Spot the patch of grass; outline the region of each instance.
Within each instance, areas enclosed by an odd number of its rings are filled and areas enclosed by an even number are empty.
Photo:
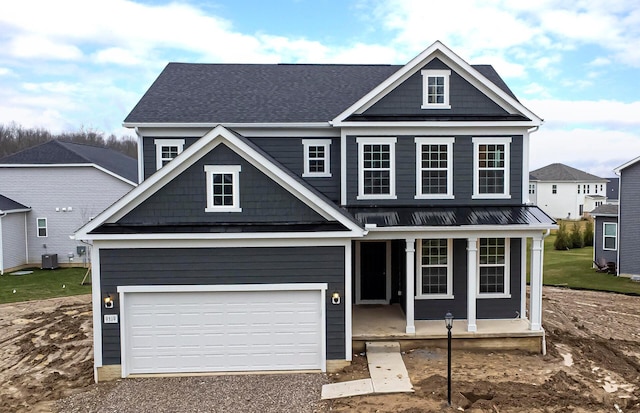
[[[6,303],[44,299],[85,294],[91,293],[91,285],[80,285],[81,282],[87,270],[86,268],[60,268],[53,270],[44,270],[33,268],[29,268],[22,271],[33,271],[33,273],[24,275],[13,275],[6,273],[0,277],[0,303]]]
[[[599,273],[592,267],[593,253],[593,247],[588,247],[560,251],[554,249],[555,234],[552,234],[545,239],[543,285],[555,285],[573,288],[615,292],[629,294],[640,295],[640,283],[632,281],[625,277],[617,277],[611,274]]]

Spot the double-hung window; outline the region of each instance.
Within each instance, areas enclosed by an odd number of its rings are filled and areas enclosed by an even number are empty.
[[[608,223],[606,221],[603,225],[603,250],[617,250],[617,223]]]
[[[331,139],[302,139],[304,154],[304,166],[303,177],[331,177],[330,166],[330,149]]]
[[[423,78],[423,100],[421,108],[424,109],[450,109],[449,94],[449,80],[451,72],[450,70],[425,70],[420,71]]]
[[[500,298],[509,297],[509,239],[501,238],[479,238],[478,265],[478,297],[491,298],[502,297]]]
[[[474,189],[472,198],[481,199],[507,199],[511,198],[509,186],[510,186],[510,148],[511,138],[473,138],[474,152]]]
[[[451,245],[452,241],[448,239],[423,239],[417,241],[417,254],[418,265],[417,278],[416,282],[417,288],[416,294],[417,298],[422,298],[426,299],[431,298],[453,298],[452,283],[452,250]]]
[[[416,199],[426,199],[430,198],[445,199],[453,199],[453,148],[454,138],[431,138],[415,137],[416,149]]]
[[[206,165],[204,169],[206,176],[206,191],[207,199],[205,212],[241,212],[240,204],[239,183],[239,176],[241,169],[240,165]]]
[[[183,151],[184,145],[184,139],[155,139],[154,143],[156,147],[156,170],[158,170],[164,166],[177,156]]]
[[[357,199],[396,199],[395,186],[395,149],[396,137],[373,138],[363,137],[357,138],[358,150],[358,162],[359,166],[358,177],[358,194]]]
[[[37,218],[37,237],[47,237],[48,235],[47,220],[47,218]]]

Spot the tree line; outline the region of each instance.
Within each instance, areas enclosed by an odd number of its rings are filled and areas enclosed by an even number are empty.
[[[0,159],[4,157],[36,145],[41,144],[53,139],[57,139],[61,141],[98,146],[112,149],[134,158],[137,158],[137,143],[136,139],[130,136],[123,136],[119,137],[113,134],[106,136],[103,132],[81,128],[77,131],[73,132],[66,132],[55,134],[43,128],[26,128],[14,123],[8,125],[0,124]]]

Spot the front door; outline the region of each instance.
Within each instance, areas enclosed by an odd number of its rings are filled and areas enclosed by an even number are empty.
[[[388,304],[390,299],[390,280],[388,254],[390,252],[388,242],[384,241],[380,242],[363,242],[359,243],[359,252],[356,285],[357,291],[356,304]]]

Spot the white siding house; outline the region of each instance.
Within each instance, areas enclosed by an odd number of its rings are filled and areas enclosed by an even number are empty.
[[[607,196],[607,180],[563,164],[555,163],[530,172],[530,189],[529,193],[530,201],[539,207],[550,216],[557,219],[580,219],[598,206],[606,202]],[[534,195],[530,192],[534,188]]]
[[[1,269],[5,270],[28,266],[40,266],[43,255],[57,254],[57,262],[62,265],[83,264],[89,255],[79,255],[76,247],[86,245],[70,238],[76,230],[136,186],[137,165],[135,160],[109,149],[55,141],[51,141],[9,156],[0,160],[0,194],[28,207],[27,211],[20,214],[7,214],[2,220],[2,243],[5,252]]]

